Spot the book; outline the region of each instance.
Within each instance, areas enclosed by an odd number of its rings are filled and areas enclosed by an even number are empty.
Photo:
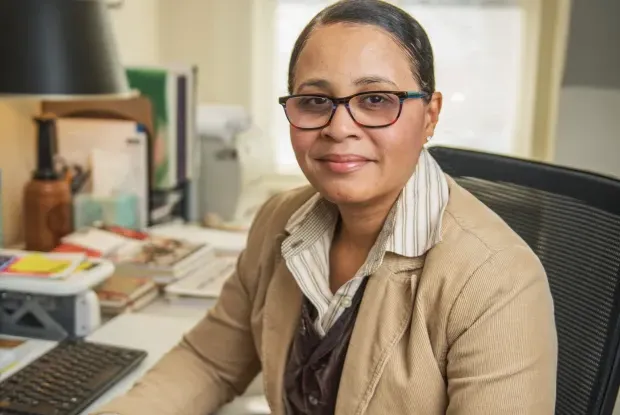
[[[101,312],[103,316],[109,317],[113,317],[121,314],[139,311],[151,303],[159,297],[159,289],[155,289],[149,291],[133,300],[123,307],[118,308],[116,307],[101,306]]]
[[[178,86],[176,77],[165,67],[127,67],[126,73],[131,88],[140,91],[141,95],[149,98],[152,104],[154,127],[152,163],[154,176],[153,188],[158,189],[166,189],[176,186],[178,182],[177,171],[177,94],[176,90]]]
[[[127,66],[126,72],[131,88],[140,91],[141,95],[149,98],[152,103],[154,126],[152,162],[154,175],[153,187],[157,190],[172,190],[192,179],[195,172],[194,153],[197,146],[197,94],[198,67],[194,65],[174,65]],[[198,216],[189,205],[183,214]]]
[[[156,285],[149,277],[141,277],[126,275],[116,273],[93,290],[98,297],[103,314],[113,315],[128,311],[135,311],[144,306],[158,295],[158,290]]]
[[[183,277],[212,260],[216,256],[213,247],[206,243],[198,243],[179,238],[156,235],[147,232],[128,229],[116,226],[104,226],[97,228],[92,227],[75,232],[62,238],[62,243],[57,249],[64,250],[83,248],[85,252],[95,251],[95,255],[111,260],[115,265],[117,271],[126,275],[141,276],[147,276],[159,284],[166,284]]]
[[[185,276],[214,258],[214,253],[211,246],[204,244],[198,244],[178,239],[163,237],[153,236],[141,244],[129,245],[115,252],[111,259],[116,263],[119,270],[136,274],[147,274],[157,282],[161,284],[166,284]]]
[[[14,250],[0,250],[0,277],[25,277],[55,279],[60,279],[65,278],[74,273],[80,272],[89,269],[92,264],[87,259],[86,255],[79,253],[47,253],[30,251]]]
[[[183,238],[186,240],[197,243],[206,243],[212,246],[217,256],[229,256],[236,257],[245,249],[248,233],[202,227],[197,225],[180,223],[169,223],[151,227],[148,231],[152,234],[172,238]]]
[[[229,257],[220,257],[210,263],[208,266],[200,268],[188,276],[165,287],[164,291],[166,296],[170,300],[179,299],[184,297],[209,299],[219,297],[221,291],[225,282],[232,276],[236,269],[237,258]]]
[[[104,231],[105,231],[128,238],[138,240],[145,240],[149,238],[149,233],[139,230],[125,228],[120,226],[108,225],[103,224],[97,228]]]
[[[149,268],[168,269],[175,266],[195,252],[203,246],[177,239],[158,237],[152,237],[143,244],[133,244],[127,247],[117,250],[113,256],[116,262],[130,262],[134,264],[149,266]]]
[[[61,244],[54,249],[61,250],[77,250],[81,249],[85,252],[91,252],[91,255],[106,258],[113,255],[116,251],[124,247],[131,243],[138,243],[135,238],[129,238],[116,232],[111,232],[104,229],[93,227],[87,227],[78,230],[66,236],[61,239]]]
[[[55,248],[50,252],[67,253],[82,253],[89,257],[99,258],[103,255],[100,251],[77,245],[69,243],[62,243]]]

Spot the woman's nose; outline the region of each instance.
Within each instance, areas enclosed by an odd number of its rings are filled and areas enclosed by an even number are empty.
[[[341,141],[347,138],[355,138],[359,137],[360,128],[347,109],[344,104],[340,104],[336,108],[335,112],[330,122],[323,131],[325,135],[337,141]]]

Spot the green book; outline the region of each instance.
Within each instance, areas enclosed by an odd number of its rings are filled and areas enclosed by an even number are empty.
[[[163,68],[141,67],[129,67],[126,71],[131,88],[137,90],[144,96],[150,99],[153,109],[153,115],[155,135],[152,139],[153,157],[152,164],[154,176],[153,188],[160,190],[164,190],[176,187],[178,183],[177,170],[177,89],[176,75],[167,69]]]

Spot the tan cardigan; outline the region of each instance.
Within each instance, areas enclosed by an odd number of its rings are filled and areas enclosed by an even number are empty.
[[[545,272],[536,256],[503,221],[450,178],[450,199],[443,218],[442,241],[421,258],[409,259],[388,253],[382,266],[369,280],[349,347],[338,396],[336,414],[444,415],[550,415],[554,414],[557,348],[552,301]],[[239,258],[238,271],[226,284],[216,307],[126,395],[96,413],[115,412],[124,415],[206,415],[242,393],[262,368],[266,395],[273,414],[283,414],[283,376],[288,349],[299,321],[301,293],[279,253],[287,219],[315,192],[308,187],[274,197],[261,209],[250,232],[246,252]]]

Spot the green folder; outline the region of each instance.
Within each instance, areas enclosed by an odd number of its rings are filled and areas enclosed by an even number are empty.
[[[161,190],[170,189],[178,185],[176,165],[177,154],[176,110],[177,88],[175,75],[165,68],[148,68],[132,67],[126,69],[130,87],[137,90],[144,96],[150,99],[152,104],[155,135],[152,139],[153,157],[152,163],[154,175],[153,188]]]

